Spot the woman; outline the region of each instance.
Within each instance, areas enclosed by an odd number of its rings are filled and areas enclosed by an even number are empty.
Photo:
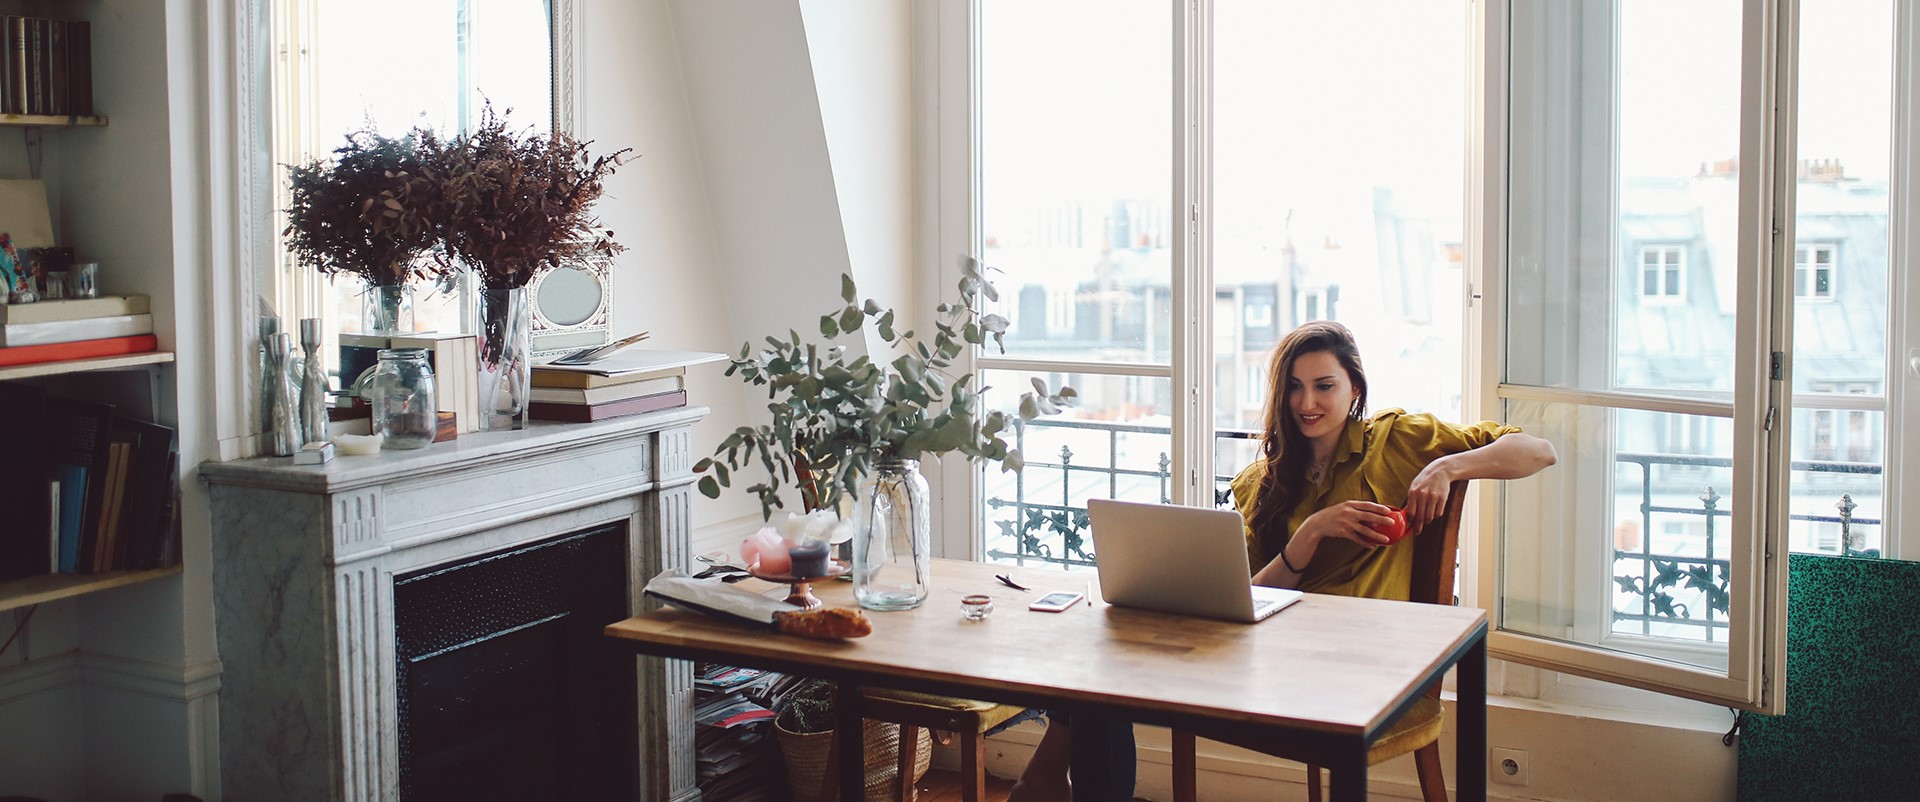
[[[1444,512],[1451,483],[1455,480],[1524,478],[1555,463],[1552,444],[1507,425],[1487,422],[1466,426],[1444,423],[1431,414],[1411,414],[1395,408],[1367,418],[1367,380],[1351,332],[1339,323],[1320,321],[1302,325],[1285,336],[1274,352],[1269,373],[1271,392],[1265,416],[1261,456],[1230,483],[1235,505],[1244,518],[1251,566],[1257,584],[1331,594],[1405,600],[1409,596],[1413,558],[1411,538],[1387,547],[1389,538],[1373,528],[1393,523],[1392,507],[1404,507],[1407,531],[1416,532]],[[1069,744],[1078,740],[1063,723],[1050,726],[1014,790],[1012,802],[1066,799]],[[1108,767],[1131,768],[1131,749],[1107,743]],[[1113,740],[1109,727],[1100,740]]]
[[[1276,350],[1269,375],[1276,392],[1266,413],[1261,457],[1234,478],[1231,487],[1236,507],[1246,520],[1249,554],[1256,584],[1341,595],[1405,600],[1409,593],[1413,552],[1410,540],[1382,549],[1388,538],[1372,528],[1392,523],[1389,507],[1404,507],[1407,530],[1415,532],[1444,512],[1450,485],[1455,480],[1526,478],[1556,462],[1552,444],[1507,425],[1487,422],[1466,426],[1444,423],[1431,414],[1411,414],[1395,408],[1366,418],[1367,382],[1351,333],[1339,323],[1321,321],[1303,325],[1286,336]]]

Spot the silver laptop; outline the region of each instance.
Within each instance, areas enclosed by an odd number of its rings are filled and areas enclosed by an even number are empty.
[[[1251,623],[1262,620],[1301,598],[1300,591],[1252,585],[1241,516],[1233,511],[1090,498],[1088,505],[1101,593],[1106,601],[1115,605]]]

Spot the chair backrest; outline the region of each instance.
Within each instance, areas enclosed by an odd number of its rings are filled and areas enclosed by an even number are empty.
[[[1415,552],[1409,599],[1416,602],[1450,605],[1455,603],[1454,595],[1459,533],[1468,483],[1465,479],[1451,483],[1444,516],[1427,523],[1415,539]]]

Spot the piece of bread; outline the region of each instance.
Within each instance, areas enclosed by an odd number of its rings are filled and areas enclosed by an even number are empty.
[[[796,612],[775,612],[775,623],[780,632],[811,638],[838,639],[864,637],[872,632],[871,620],[858,608],[821,608],[812,610]]]

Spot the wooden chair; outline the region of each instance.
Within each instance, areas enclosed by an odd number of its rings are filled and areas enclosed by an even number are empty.
[[[903,744],[914,743],[920,729],[953,732],[959,736],[963,802],[985,802],[985,732],[1023,711],[1024,707],[913,692],[871,689],[865,692],[862,709],[864,718],[901,725],[900,740]],[[913,800],[911,750],[902,749],[899,775],[901,779],[897,797],[900,802]]]
[[[1439,701],[1440,685],[1436,681],[1409,710],[1371,744],[1368,756],[1369,766],[1410,752],[1414,753],[1420,783],[1425,802],[1447,802],[1438,742],[1444,727],[1443,711]],[[1454,585],[1460,522],[1468,482],[1462,480],[1451,484],[1445,515],[1427,524],[1415,538],[1415,552],[1409,599],[1415,602],[1454,605]],[[1175,802],[1195,802],[1197,791],[1196,732],[1176,728],[1172,734],[1173,781]],[[1260,740],[1197,733],[1206,737],[1267,754],[1279,754],[1281,747]],[[1322,800],[1321,767],[1307,764],[1308,796],[1310,802]]]

